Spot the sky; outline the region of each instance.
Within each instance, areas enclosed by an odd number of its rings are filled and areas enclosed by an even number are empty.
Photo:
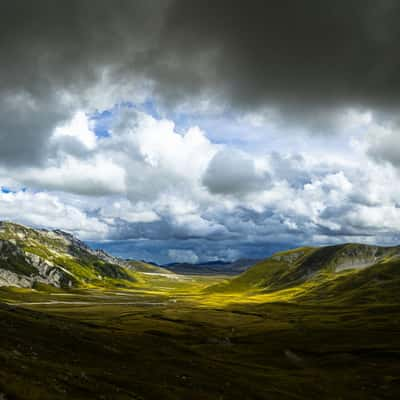
[[[400,243],[400,51],[400,2],[388,0],[280,1],[191,0],[133,1],[74,0],[8,1],[0,2],[0,218],[36,227],[69,231],[94,247],[101,247],[116,255],[162,263],[263,258],[278,250],[299,246],[356,242],[392,245]]]

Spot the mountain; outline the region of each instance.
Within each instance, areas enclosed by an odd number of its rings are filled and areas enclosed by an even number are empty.
[[[135,283],[140,277],[139,273],[161,273],[170,274],[170,271],[135,260],[125,260],[112,256],[101,250],[93,250],[84,243],[68,233],[58,230],[35,229],[9,222],[0,222],[0,286],[34,287],[41,284],[51,285],[60,288],[99,286],[103,287],[112,286],[129,286]]]
[[[260,261],[256,259],[239,259],[231,262],[225,262],[220,260],[194,264],[190,263],[173,263],[164,265],[163,268],[167,269],[174,272],[178,274],[201,275],[214,275],[218,274],[225,275],[236,275],[241,273],[245,271],[250,267]]]
[[[210,292],[252,292],[265,294],[280,291],[292,299],[300,299],[317,301],[322,300],[342,301],[349,300],[362,302],[372,300],[391,299],[400,299],[400,246],[385,247],[350,243],[346,244],[316,248],[312,247],[305,247],[277,253],[255,265],[242,274],[228,281],[206,288]]]
[[[220,282],[223,277],[207,277],[210,283],[204,287],[205,293],[238,293],[264,296],[273,293],[276,299],[316,301],[353,302],[383,301],[387,302],[400,301],[400,246],[386,247],[358,244],[346,244],[322,247],[304,247],[277,253],[262,261],[248,260],[241,260],[231,263],[219,261],[200,264],[172,264],[162,267],[135,260],[127,260],[114,257],[102,250],[94,250],[70,234],[59,230],[35,229],[8,222],[0,222],[0,286],[11,286],[33,288],[48,285],[59,288],[138,288],[142,284],[164,287],[178,284],[189,290],[187,278],[173,274],[212,275],[240,274]]]

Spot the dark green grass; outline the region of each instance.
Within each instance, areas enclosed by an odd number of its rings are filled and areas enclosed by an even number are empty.
[[[70,299],[68,304],[0,305],[0,391],[10,399],[200,399],[395,399],[400,397],[400,305],[366,304],[357,306],[283,303],[214,305],[206,306],[185,296],[174,298],[165,294],[148,294],[141,292],[114,293],[78,290],[66,293],[34,292],[2,289],[0,297],[17,302],[39,302]],[[85,301],[91,304],[73,304],[78,301]]]
[[[397,259],[385,262],[382,262],[361,271],[350,271],[334,276],[330,275],[327,280],[322,276],[315,279],[317,283],[314,287],[304,292],[298,299],[302,301],[312,301],[316,302],[321,301],[337,304],[341,303],[346,304],[374,304],[378,303],[389,304],[391,303],[400,304],[400,261]]]

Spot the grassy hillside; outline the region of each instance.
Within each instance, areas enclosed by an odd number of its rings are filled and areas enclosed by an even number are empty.
[[[100,250],[93,250],[73,236],[61,231],[55,231],[39,230],[12,223],[2,222],[0,226],[0,240],[2,244],[0,262],[0,270],[8,270],[9,274],[3,277],[3,281],[7,279],[17,286],[23,283],[27,286],[33,286],[39,283],[46,283],[60,287],[136,287],[142,280],[141,273],[145,272],[170,274],[169,271],[145,263],[132,260],[128,261],[115,258]],[[22,274],[25,278],[24,282],[20,279]],[[10,272],[14,274],[10,279]]]
[[[307,301],[342,302],[352,304],[360,303],[369,304],[385,303],[387,304],[400,302],[400,259],[390,259],[378,263],[361,271],[355,270],[334,275],[322,275],[308,286],[304,286],[304,291],[299,297],[298,301]]]
[[[131,260],[127,260],[126,267],[127,268],[133,271],[148,273],[161,274],[172,274],[172,272],[167,269],[147,263],[143,262],[144,261]]]
[[[244,273],[237,277],[206,289],[207,293],[238,293],[243,292],[256,295],[272,293],[279,291],[281,296],[285,294],[289,298],[316,299],[360,299],[364,298],[368,293],[376,299],[385,297],[396,296],[395,289],[399,284],[398,277],[400,262],[400,251],[398,247],[384,247],[355,244],[342,245],[317,248],[306,247],[278,253],[254,266]],[[389,288],[393,288],[393,294],[388,294]]]
[[[274,288],[279,286],[279,282],[286,276],[290,274],[292,270],[296,268],[300,261],[307,255],[314,251],[312,248],[298,248],[300,249],[291,250],[284,252],[277,253],[273,256],[257,263],[252,267],[237,277],[230,280],[225,283],[210,289],[211,290],[231,292],[240,291],[258,290],[268,288]]]

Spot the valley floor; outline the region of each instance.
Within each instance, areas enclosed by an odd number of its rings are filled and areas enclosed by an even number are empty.
[[[206,283],[202,280],[196,289],[175,288],[132,290],[111,290],[35,291],[20,289],[0,289],[0,398],[33,400],[58,399],[172,399],[198,400],[215,399],[391,399],[400,398],[400,304],[323,305],[316,303],[298,303],[280,300],[279,296],[255,297],[236,294],[206,294],[201,290]]]

